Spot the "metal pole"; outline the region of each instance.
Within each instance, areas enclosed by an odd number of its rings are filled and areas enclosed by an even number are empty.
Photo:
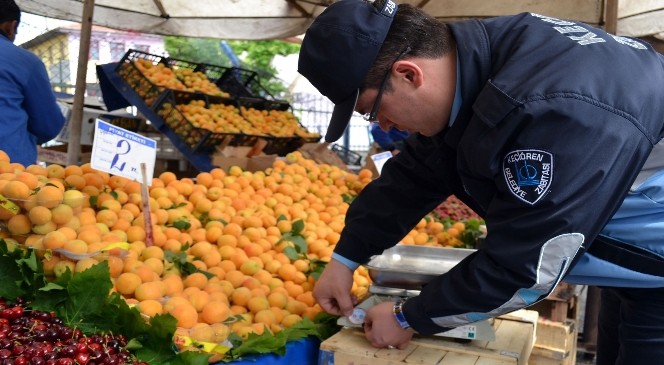
[[[588,286],[587,290],[585,312],[584,320],[583,339],[584,346],[587,351],[592,353],[596,352],[598,332],[597,328],[600,302],[601,289],[595,286]]]
[[[84,0],[83,12],[81,26],[80,40],[76,82],[73,106],[72,107],[72,114],[69,123],[69,136],[68,140],[69,144],[67,154],[67,165],[78,165],[81,152],[80,145],[81,131],[86,85],[87,67],[90,44],[94,4],[94,0]]]

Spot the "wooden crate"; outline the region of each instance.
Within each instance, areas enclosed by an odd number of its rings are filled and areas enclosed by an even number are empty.
[[[564,322],[568,319],[577,320],[576,315],[578,308],[577,297],[575,293],[575,285],[565,283],[561,282],[547,298],[535,304],[528,308],[529,309],[538,311],[541,317],[557,322]]]
[[[355,329],[344,329],[322,343],[320,348],[318,365],[382,365],[415,364],[448,365],[527,365],[535,339],[535,326],[538,316],[537,312],[533,311],[521,310],[509,315],[496,318],[493,322],[493,326],[496,333],[496,341],[485,341],[475,340],[467,342],[440,337],[425,337],[415,336],[408,347],[404,350],[394,349],[379,349],[372,346],[366,339],[362,331]]]
[[[574,365],[576,362],[578,331],[577,320],[568,319],[563,322],[556,322],[541,318],[537,322],[537,335],[530,359],[529,365]]]

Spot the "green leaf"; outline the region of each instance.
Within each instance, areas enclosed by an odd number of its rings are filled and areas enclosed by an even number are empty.
[[[351,204],[355,199],[356,197],[357,196],[346,193],[347,194],[342,194],[342,198],[344,203]]]
[[[13,300],[18,297],[22,297],[27,300],[32,300],[37,289],[45,285],[46,281],[43,274],[41,263],[38,259],[34,250],[30,250],[17,247],[13,244],[9,244],[4,240],[0,239],[0,271],[0,277],[3,283],[0,287],[0,297],[7,299]]]
[[[168,315],[158,315],[151,318],[149,322],[150,325],[147,332],[140,339],[142,347],[136,350],[135,355],[142,361],[152,364],[165,364],[175,358],[175,352],[172,340],[176,327],[177,320],[172,316]]]
[[[294,243],[296,250],[301,254],[306,254],[307,250],[307,244],[305,238],[301,236],[295,236],[290,239],[290,241]]]
[[[266,331],[262,334],[250,333],[245,340],[241,342],[238,346],[234,346],[231,350],[232,357],[236,359],[247,355],[273,353],[280,355],[285,355],[285,347],[287,340],[287,336],[283,331],[273,335],[268,332],[270,331]]]
[[[78,273],[72,277],[67,286],[67,290],[69,298],[61,315],[65,323],[73,327],[80,326],[83,321],[91,316],[99,313],[105,302],[113,285],[110,279],[109,267],[107,261],[101,261],[100,263],[82,272]]]
[[[2,297],[11,300],[25,296],[27,292],[26,289],[21,287],[22,277],[21,271],[13,258],[6,256],[2,256],[0,259],[0,276],[3,283],[0,287],[0,297]]]
[[[130,307],[119,293],[112,293],[108,297],[104,306],[104,315],[106,326],[110,332],[119,333],[123,333],[128,338],[138,337],[148,332],[149,326],[141,314],[137,307]]]
[[[196,267],[193,263],[189,262],[186,252],[183,251],[187,249],[183,246],[182,251],[176,253],[170,250],[165,250],[164,257],[167,261],[172,263],[178,269],[181,274],[185,276],[189,275],[193,273],[199,272],[205,275],[209,279],[215,276],[215,275],[209,272],[200,269]]]
[[[299,259],[300,256],[295,248],[290,246],[288,246],[284,248],[282,252],[291,260],[293,261]]]
[[[337,323],[338,317],[325,312],[320,312],[315,316],[313,321],[316,325],[316,336],[319,340],[323,341],[328,338],[337,333],[342,328]]]
[[[171,362],[171,364],[176,365],[208,365],[209,359],[212,355],[210,354],[206,354],[201,352],[189,351],[185,351],[177,354],[175,361]]]
[[[327,262],[319,259],[312,259],[314,260],[310,260],[310,267],[309,276],[313,277],[315,281],[317,281],[325,268],[327,264]]]
[[[35,293],[34,299],[31,304],[31,307],[36,310],[47,311],[51,311],[63,305],[68,300],[69,296],[65,287],[54,282],[50,282]]]
[[[187,230],[191,227],[191,223],[186,220],[177,220],[172,223],[172,226],[180,230]]]
[[[300,236],[305,226],[305,224],[303,220],[300,219],[295,221],[292,224],[292,229],[291,234],[294,236]]]

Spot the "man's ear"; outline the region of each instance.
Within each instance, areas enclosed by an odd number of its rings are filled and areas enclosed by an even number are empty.
[[[7,21],[0,23],[0,30],[4,34],[13,42],[15,39],[17,32],[18,23],[17,19],[12,21]]]
[[[423,79],[423,74],[422,70],[416,63],[406,60],[401,60],[394,63],[393,70],[402,77],[409,82],[413,84],[413,86],[418,87],[422,85]]]

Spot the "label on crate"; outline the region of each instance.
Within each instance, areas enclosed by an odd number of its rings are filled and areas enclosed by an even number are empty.
[[[464,326],[460,326],[439,334],[437,335],[447,337],[452,337],[466,339],[477,339],[477,327],[473,325],[466,325]]]
[[[143,182],[143,177],[140,166],[145,162],[146,170],[146,183],[151,186],[156,158],[157,145],[156,141],[141,135],[110,124],[100,119],[96,119],[95,131],[91,159],[91,166],[96,169],[107,172],[113,175],[117,175],[141,182]]]

